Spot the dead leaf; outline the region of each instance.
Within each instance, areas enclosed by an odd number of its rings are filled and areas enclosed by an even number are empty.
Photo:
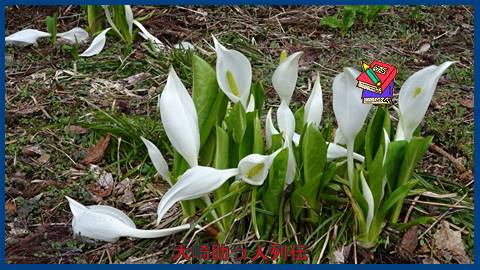
[[[98,184],[91,184],[88,186],[88,190],[95,196],[103,198],[108,196],[112,193],[113,187],[112,185],[110,188],[104,188]]]
[[[413,53],[418,54],[422,54],[426,53],[430,48],[432,46],[428,43],[424,43],[418,50]]]
[[[333,256],[334,254],[334,258],[333,263],[338,264],[344,264],[346,260],[349,256],[351,248],[351,245],[346,245],[348,246],[343,246],[334,251]]]
[[[439,256],[449,261],[454,260],[457,262],[462,264],[471,263],[470,259],[467,255],[465,251],[465,247],[462,241],[461,232],[450,229],[450,225],[447,221],[443,221],[439,228],[433,237],[433,245],[436,252]]]
[[[44,164],[48,163],[50,156],[49,154],[45,153],[43,153],[37,160],[38,163],[40,164]]]
[[[10,199],[5,202],[5,211],[9,214],[14,214],[16,211],[16,204],[14,200],[12,199]]]
[[[407,253],[403,255],[409,255],[413,254],[413,253],[417,247],[418,243],[418,225],[412,227],[404,234],[400,243],[400,249],[402,253]]]
[[[79,135],[88,133],[90,131],[87,129],[79,126],[73,125],[69,125],[65,127],[64,131],[68,134],[79,134]]]
[[[130,190],[126,190],[122,196],[121,196],[119,200],[123,203],[129,205],[135,202],[135,198],[133,192]]]
[[[465,99],[460,102],[462,106],[467,107],[465,108],[473,109],[474,107],[474,99],[472,98],[470,99]]]
[[[434,258],[432,257],[428,257],[422,260],[423,265],[424,264],[440,264],[440,262]]]
[[[110,142],[111,137],[109,133],[108,135],[101,138],[94,147],[91,148],[86,156],[80,163],[87,165],[100,162],[103,158],[105,154],[106,149],[107,149]]]
[[[35,145],[27,145],[22,148],[22,154],[26,156],[38,156],[42,155],[42,151],[40,147],[41,146]]]
[[[100,176],[97,181],[99,185],[105,188],[112,188],[114,184],[114,182],[112,174],[105,171],[104,170]]]

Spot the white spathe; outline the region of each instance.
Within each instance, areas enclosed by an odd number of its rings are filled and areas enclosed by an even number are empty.
[[[190,167],[194,167],[198,165],[198,156],[200,148],[200,137],[198,123],[198,118],[195,106],[192,99],[187,90],[175,72],[171,67],[165,87],[160,97],[159,103],[161,118],[167,137],[173,146],[178,152],[188,163]]]
[[[371,104],[363,104],[361,99],[362,91],[360,88],[356,87],[357,82],[356,79],[360,74],[360,72],[351,68],[344,68],[344,71],[336,76],[334,80],[332,89],[333,91],[333,108],[338,127],[346,142],[352,141],[361,129],[365,121],[372,106]]]
[[[293,152],[293,147],[292,143],[293,139],[293,135],[295,134],[295,118],[292,112],[288,106],[287,100],[282,100],[280,105],[277,111],[277,121],[279,128],[280,132],[282,132],[284,140],[284,147],[288,147],[288,156],[289,156],[288,160],[286,176],[285,183],[287,185],[291,184],[294,180],[296,169],[296,163],[295,156]]]
[[[69,44],[83,43],[84,42],[89,39],[89,35],[87,31],[79,27],[76,27],[68,31],[56,34],[59,39],[64,41]]]
[[[133,25],[134,17],[133,12],[130,5],[124,5],[125,15],[126,20],[128,27],[130,36],[134,37],[133,36]]]
[[[24,47],[36,43],[38,39],[46,37],[50,37],[50,33],[37,30],[33,29],[25,29],[5,37],[5,45],[13,45],[21,47]]]
[[[399,109],[400,113],[396,136],[395,140],[410,140],[414,132],[425,116],[440,77],[453,62],[454,61],[447,61],[438,66],[432,65],[416,72],[405,81],[400,90],[399,95]]]
[[[273,123],[272,116],[272,108],[269,108],[266,118],[265,123],[265,137],[267,149],[270,149],[272,146],[272,139],[273,135],[275,135],[279,134],[278,130],[275,127]]]
[[[209,167],[197,166],[189,169],[181,176],[179,177],[177,182],[165,193],[160,202],[157,211],[158,214],[157,225],[169,209],[178,201],[200,198],[212,192],[218,188],[230,178],[239,174],[239,169],[226,169],[222,170]]]
[[[148,140],[143,137],[140,137],[147,148],[149,156],[155,168],[160,175],[172,186],[168,164],[167,163],[160,151],[156,146],[155,144]]]
[[[297,52],[287,57],[284,61],[282,61],[279,65],[274,72],[272,78],[272,82],[273,86],[280,98],[288,103],[289,103],[294,91],[298,76],[299,60],[303,53],[304,52]]]
[[[373,195],[369,186],[364,176],[363,171],[361,171],[360,174],[362,188],[362,192],[365,200],[366,200],[368,207],[366,221],[366,232],[368,232],[370,228],[374,215],[374,200]]]
[[[190,229],[191,225],[187,224],[165,229],[151,230],[147,230],[137,229],[133,221],[123,212],[113,207],[102,205],[85,206],[74,200],[68,197],[66,197],[73,215],[72,227],[74,234],[98,240],[110,242],[115,242],[121,237],[152,238],[157,238],[167,236],[182,231]]]
[[[347,156],[347,149],[337,144],[333,143],[329,142],[331,143],[326,143],[328,144],[327,153],[327,157],[328,161],[331,161],[335,159],[342,158]],[[364,157],[361,155],[357,153],[353,153],[353,158],[357,160],[362,163],[364,162]]]
[[[249,60],[241,53],[235,50],[226,48],[212,35],[214,42],[217,57],[216,64],[216,71],[217,81],[220,88],[233,103],[241,102],[241,103],[245,110],[247,109],[247,101],[250,91],[252,76],[252,69]],[[232,83],[236,84],[237,89],[232,89]],[[232,75],[229,83],[228,73]]]
[[[317,77],[315,82],[311,93],[309,98],[306,103],[305,107],[304,116],[304,122],[308,124],[313,124],[318,129],[321,122],[323,110],[323,102],[322,91],[320,83],[320,77],[317,72]]]
[[[133,23],[134,24],[140,29],[139,35],[146,40],[150,42],[151,42],[153,49],[158,52],[164,49],[165,49],[165,45],[159,39],[154,36],[148,31],[146,29],[141,23],[136,20],[134,20]]]
[[[106,36],[107,32],[111,30],[111,28],[107,28],[97,35],[93,40],[89,47],[79,56],[84,57],[88,57],[96,55],[100,53],[103,49],[105,45],[106,41]]]
[[[248,184],[258,186],[263,184],[267,176],[272,163],[275,158],[282,149],[279,149],[273,153],[269,155],[251,154],[245,157],[239,162],[238,166],[239,174],[239,178]]]
[[[361,97],[362,91],[356,86],[357,82],[356,79],[360,74],[360,72],[351,68],[344,68],[344,71],[335,77],[332,88],[333,92],[333,108],[338,126],[337,132],[340,132],[347,146],[347,163],[348,175],[350,186],[353,184],[353,175],[354,167],[353,152],[355,136],[358,134],[361,129],[372,106],[371,104],[363,104]]]

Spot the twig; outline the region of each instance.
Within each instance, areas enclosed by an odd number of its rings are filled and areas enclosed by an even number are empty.
[[[429,147],[432,151],[445,157],[452,162],[456,170],[460,173],[464,173],[466,170],[465,166],[458,160],[453,156],[435,144],[433,142]]]

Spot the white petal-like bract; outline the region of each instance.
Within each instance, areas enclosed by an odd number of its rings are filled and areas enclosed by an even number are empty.
[[[109,30],[111,30],[111,28],[107,28],[97,35],[93,40],[89,47],[79,56],[84,57],[88,57],[96,55],[100,53],[103,49],[105,45],[106,41],[106,35]]]
[[[214,36],[212,36],[214,41],[215,49],[217,57],[216,64],[216,74],[218,83],[220,88],[233,103],[236,103],[240,101],[246,111],[247,105],[247,101],[250,91],[252,76],[252,69],[249,60],[241,53],[235,50],[225,48]]]
[[[280,149],[269,155],[251,154],[245,157],[239,162],[238,166],[239,174],[239,178],[248,184],[258,186],[263,184],[267,176],[272,163],[275,158],[282,149]]]
[[[200,137],[198,123],[198,118],[195,106],[192,99],[187,90],[173,69],[171,68],[168,76],[166,85],[160,97],[159,103],[162,122],[166,133],[169,140],[173,146],[178,152],[188,163],[192,168],[198,165],[198,156],[200,148]]]
[[[396,136],[396,140],[410,140],[415,130],[423,119],[429,106],[437,85],[439,79],[449,66],[456,62],[448,61],[438,66],[433,65],[416,72],[405,81],[400,90],[399,95],[399,105],[400,117]]]
[[[9,45],[9,44],[21,47],[27,46],[33,44],[35,44],[39,38],[50,37],[50,33],[37,30],[33,29],[25,29],[5,37],[5,45]]]
[[[279,65],[274,72],[272,79],[272,83],[274,88],[281,99],[289,103],[294,91],[297,80],[298,74],[299,60],[303,53],[304,52],[297,52],[287,57],[284,61],[282,61]]]
[[[306,103],[305,107],[304,116],[304,122],[307,124],[312,124],[318,128],[321,122],[323,110],[323,104],[322,91],[320,83],[320,77],[317,72],[317,78],[315,82],[311,93],[309,98]]]
[[[209,167],[197,166],[189,169],[181,176],[179,178],[177,182],[165,193],[160,202],[157,211],[158,214],[157,223],[158,224],[168,210],[178,201],[200,198],[210,193],[220,187],[225,181],[234,176],[238,175],[239,171],[238,169],[229,169],[221,170]]]
[[[66,32],[58,33],[57,36],[59,39],[64,41],[69,44],[74,44],[78,43],[79,44],[84,42],[89,39],[89,35],[87,31],[79,27],[76,27]]]
[[[272,116],[272,108],[269,108],[266,118],[265,123],[265,137],[267,149],[270,149],[272,146],[272,139],[273,135],[275,135],[279,134],[273,123]]]
[[[72,228],[75,235],[110,242],[115,242],[121,237],[152,238],[157,238],[167,236],[182,231],[190,229],[191,225],[187,224],[165,229],[153,230],[145,230],[137,229],[133,221],[123,212],[113,207],[102,205],[85,206],[74,200],[68,197],[66,197],[73,215]]]
[[[168,165],[160,151],[156,146],[155,144],[148,140],[143,137],[140,137],[147,148],[149,156],[155,168],[160,175],[171,185],[172,185]]]

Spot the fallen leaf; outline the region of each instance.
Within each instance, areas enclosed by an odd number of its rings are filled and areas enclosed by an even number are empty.
[[[65,127],[64,131],[68,134],[79,134],[79,135],[88,133],[90,131],[87,129],[79,126],[73,125],[69,125]]]
[[[403,255],[409,255],[413,254],[413,253],[417,247],[418,243],[418,225],[411,227],[403,236],[399,246],[402,253],[406,253]]]
[[[99,177],[97,181],[99,185],[103,187],[104,188],[112,188],[114,184],[114,182],[112,174],[105,171],[103,171],[101,175]]]
[[[103,158],[105,154],[106,149],[107,149],[110,142],[111,137],[109,133],[108,135],[101,138],[94,147],[91,148],[86,156],[80,163],[87,165],[100,162]]]
[[[460,102],[462,106],[466,107],[467,108],[473,109],[474,107],[474,99],[472,98],[470,99],[465,99]]]
[[[5,211],[9,214],[14,214],[16,211],[16,204],[14,200],[12,199],[10,199],[5,202]]]
[[[334,251],[333,255],[334,257],[333,263],[338,264],[344,264],[346,260],[349,256],[351,248],[351,245],[346,245],[348,246],[343,246]]]
[[[432,257],[428,257],[422,260],[423,265],[424,264],[440,264],[440,262],[434,258]]]
[[[37,160],[38,163],[40,164],[44,164],[48,163],[50,156],[49,154],[45,153],[43,153]]]
[[[123,195],[119,198],[120,202],[121,202],[125,204],[129,205],[135,202],[135,198],[133,192],[130,190],[126,190]]]
[[[27,145],[22,148],[22,154],[26,156],[38,156],[42,155],[42,151],[40,147],[41,146],[35,145]]]
[[[424,43],[418,50],[413,53],[418,54],[422,54],[426,53],[430,48],[432,46],[428,43]]]
[[[443,221],[439,228],[433,237],[433,245],[436,251],[436,254],[442,257],[448,261],[452,260],[452,259],[461,264],[471,263],[470,259],[467,255],[465,251],[465,247],[462,241],[461,232],[450,229],[449,223],[447,221]]]
[[[113,187],[112,185],[110,188],[104,188],[98,184],[91,184],[88,186],[88,190],[95,196],[103,198],[108,196],[112,193]]]

